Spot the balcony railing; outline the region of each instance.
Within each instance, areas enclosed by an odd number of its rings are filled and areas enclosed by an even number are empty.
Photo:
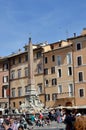
[[[25,95],[37,95],[39,94],[35,92],[37,91],[27,91],[26,90]]]
[[[57,93],[57,99],[64,98],[73,98],[74,97],[74,93],[70,92],[66,92],[62,93]]]
[[[8,82],[4,82],[3,85],[9,85],[9,83]]]

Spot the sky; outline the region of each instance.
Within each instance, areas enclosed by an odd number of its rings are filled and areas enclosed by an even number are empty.
[[[22,50],[24,46],[26,44],[28,44],[28,40],[30,36],[32,39],[32,43],[34,44],[41,43],[46,41],[50,44],[54,42],[56,42],[60,40],[65,40],[70,37],[73,37],[73,34],[76,33],[76,35],[80,35],[84,27],[85,29],[86,27],[86,0],[0,0],[0,56],[6,56],[18,51],[18,49],[21,49]]]

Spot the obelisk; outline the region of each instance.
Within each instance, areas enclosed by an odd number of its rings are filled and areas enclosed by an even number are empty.
[[[32,109],[36,111],[38,111],[42,109],[44,105],[44,104],[40,102],[39,97],[36,90],[35,85],[34,72],[34,68],[33,53],[33,47],[32,43],[31,38],[29,38],[28,47],[28,74],[29,72],[28,77],[28,93],[26,97],[26,104],[28,104],[29,108],[29,112],[31,108],[32,111]]]
[[[31,38],[29,38],[28,49],[28,74],[29,72],[28,77],[28,82],[29,92],[29,96],[30,102],[34,102],[36,95],[37,91],[36,93],[35,85],[34,72],[34,67],[33,54],[33,48]]]

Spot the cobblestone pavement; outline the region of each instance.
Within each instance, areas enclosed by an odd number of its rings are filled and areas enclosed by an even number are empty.
[[[36,126],[35,127],[35,123],[33,126],[28,126],[28,129],[24,129],[27,130],[65,130],[65,124],[63,123],[58,123],[55,121],[53,121],[49,124],[51,125],[46,125],[46,123],[43,127],[41,126],[42,127]],[[4,130],[1,126],[0,129],[0,130]]]
[[[33,129],[31,125],[30,128],[29,126],[30,130],[65,130],[65,124],[63,123],[58,123],[54,121],[53,122],[52,121],[50,125],[44,125],[43,127],[41,126],[42,127],[34,126],[33,125]]]

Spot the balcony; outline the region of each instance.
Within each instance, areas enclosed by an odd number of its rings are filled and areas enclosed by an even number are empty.
[[[63,93],[57,93],[57,99],[66,98],[74,98],[74,93],[70,92],[65,92]]]
[[[8,82],[4,82],[3,85],[4,86],[8,86],[10,84]]]
[[[31,95],[31,93],[32,92],[29,91],[25,92],[25,95]]]
[[[26,96],[33,95],[37,95],[38,94],[34,89],[33,91],[31,90],[27,91],[25,93]]]
[[[7,103],[8,102],[8,98],[6,97],[7,98],[1,97],[0,98],[0,103]]]

